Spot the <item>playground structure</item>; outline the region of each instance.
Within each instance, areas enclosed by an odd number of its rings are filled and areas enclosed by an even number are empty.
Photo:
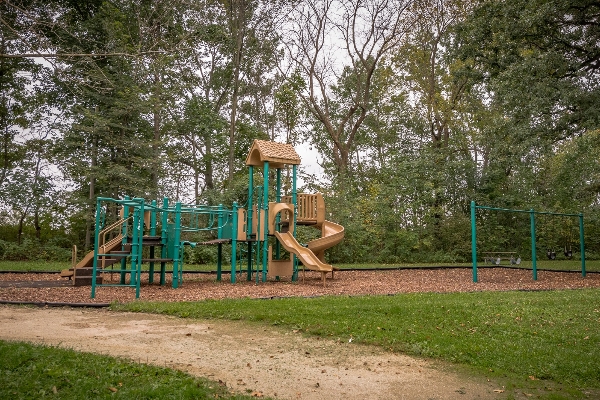
[[[531,255],[533,280],[537,280],[537,259],[536,222],[536,215],[544,215],[560,217],[578,217],[579,223],[579,235],[581,266],[582,277],[586,277],[584,233],[584,222],[582,213],[576,214],[547,212],[543,212],[532,210],[519,210],[476,205],[475,201],[471,201],[471,245],[473,276],[473,282],[478,282],[477,271],[477,240],[476,213],[477,209],[515,213],[525,213],[530,215]],[[495,252],[483,252],[484,256],[484,262],[491,261],[495,265],[499,265],[503,259],[509,260],[510,264],[521,264],[521,257],[515,258],[517,253],[508,251],[497,251]],[[571,248],[565,245],[565,257],[572,258],[573,254]],[[555,250],[548,250],[548,259],[555,259],[557,255],[552,256]]]
[[[222,280],[222,244],[231,244],[231,283],[235,283],[239,264],[246,263],[238,272],[246,272],[247,280],[266,281],[268,277],[290,276],[293,281],[297,281],[299,261],[307,269],[319,272],[324,286],[328,272],[332,274],[337,269],[325,261],[324,251],[341,242],[344,236],[344,226],[325,220],[325,203],[321,194],[298,194],[296,189],[297,169],[301,159],[291,145],[255,139],[246,160],[249,171],[248,200],[241,206],[235,201],[230,209],[223,206],[172,204],[165,197],[161,205],[138,198],[117,199],[98,197],[96,203],[95,247],[82,260],[73,262],[72,268],[63,271],[62,275],[73,279],[74,285],[92,285],[91,297],[95,298],[96,288],[103,286],[134,287],[139,298],[143,263],[148,265],[148,283],[153,283],[156,265],[160,265],[160,284],[165,285],[166,263],[172,263],[172,288],[179,288],[183,279],[183,255],[185,246],[217,245],[217,280]],[[321,236],[303,245],[298,242],[296,234],[299,224],[319,229]],[[292,167],[291,191],[289,195],[282,195],[282,169]],[[195,232],[211,232],[215,238],[204,242],[185,240],[184,235]],[[263,186],[254,187],[255,167],[263,170]],[[106,223],[108,210],[118,210],[115,222]],[[275,169],[276,182],[273,188],[269,183],[269,171]],[[289,258],[282,259],[283,247],[289,254]],[[118,282],[113,282],[112,274],[118,274]],[[110,283],[106,283],[105,274],[110,274]]]

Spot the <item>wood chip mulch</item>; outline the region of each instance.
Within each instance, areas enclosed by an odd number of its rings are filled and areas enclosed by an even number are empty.
[[[543,290],[600,288],[600,273],[590,273],[584,278],[581,273],[538,271],[538,279],[534,282],[531,270],[525,270],[487,267],[478,269],[478,283],[472,282],[472,270],[467,268],[429,269],[415,269],[367,271],[353,270],[336,272],[333,280],[328,276],[326,286],[321,285],[320,274],[307,271],[304,283],[300,272],[299,282],[290,282],[290,278],[277,281],[270,279],[266,282],[247,281],[245,275],[238,275],[236,284],[230,284],[230,275],[224,273],[222,282],[217,282],[215,274],[184,274],[184,280],[178,289],[172,289],[169,275],[165,286],[158,285],[159,276],[154,277],[155,284],[149,285],[147,274],[143,276],[139,299],[144,301],[194,301],[210,299],[245,298],[309,297],[329,295],[387,295],[399,293],[432,292],[444,293],[451,292],[499,291],[520,290]],[[65,279],[56,274],[18,274],[6,273],[0,275],[0,302],[90,303],[130,302],[135,300],[135,287],[97,287],[95,299],[91,299],[91,287],[62,286]],[[105,283],[109,283],[109,275],[105,275]],[[114,284],[119,279],[115,273]]]

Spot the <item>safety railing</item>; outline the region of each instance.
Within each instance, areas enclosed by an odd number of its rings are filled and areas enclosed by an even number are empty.
[[[317,193],[318,194],[297,194],[297,223],[320,223],[324,218],[324,201],[321,194]],[[292,196],[282,196],[281,202],[292,204]]]

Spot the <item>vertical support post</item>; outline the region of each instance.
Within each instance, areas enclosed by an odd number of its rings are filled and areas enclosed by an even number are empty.
[[[175,208],[175,217],[174,238],[174,242],[173,249],[174,247],[173,262],[173,268],[172,287],[177,288],[179,287],[181,275],[180,270],[180,245],[181,223],[181,202],[177,202]]]
[[[531,237],[532,253],[532,260],[533,280],[536,281],[537,279],[537,266],[536,243],[536,237],[535,216],[535,212],[532,208],[530,211]]]
[[[293,236],[296,237],[296,221],[298,209],[297,204],[297,188],[296,184],[297,180],[297,165],[294,164],[292,167],[292,200],[294,211],[291,222],[293,225]],[[293,272],[292,277],[292,281],[297,281],[298,277],[298,261],[295,253],[292,257]]]
[[[156,210],[157,203],[156,200],[152,200],[151,220],[150,223],[150,236],[156,236],[157,213]],[[154,276],[154,261],[150,261],[149,266],[149,283],[152,285]],[[155,259],[155,245],[150,246],[149,255],[150,259]]]
[[[217,281],[219,281],[220,282],[222,278],[222,243],[218,243],[218,247],[217,248],[218,252],[217,257],[218,258],[217,263]]]
[[[223,217],[224,209],[222,205],[223,204],[219,204],[218,209],[218,228],[217,239],[223,239],[223,225],[225,222],[224,215]],[[221,282],[222,274],[222,244],[220,243],[218,244],[217,265],[217,281]],[[233,241],[233,236],[232,239]]]
[[[473,282],[476,283],[478,282],[477,271],[477,256],[476,251],[477,253],[476,236],[476,205],[475,201],[471,201],[471,237],[472,243],[471,247],[472,253],[472,263],[473,273],[472,271],[473,278]]]
[[[263,178],[264,182],[263,187],[263,195],[264,225],[263,232],[264,230],[263,245],[262,275],[262,282],[266,282],[267,273],[268,253],[268,227],[269,225],[268,220],[269,216],[268,209],[268,184],[269,162],[265,160],[263,170]]]
[[[136,273],[136,298],[139,298],[140,293],[141,281],[142,260],[143,254],[143,247],[144,225],[145,201],[142,197],[138,199],[140,205],[139,218],[139,224],[137,225],[139,229],[138,236],[138,261]]]
[[[91,299],[95,298],[97,271],[99,244],[99,222],[101,217],[100,210],[101,210],[100,203],[100,199],[97,199],[96,204],[95,232],[94,241],[95,245],[94,246],[93,271],[92,272],[92,280]]]
[[[144,212],[144,199],[140,198],[134,198],[133,201],[137,204],[134,211],[133,224],[132,249],[132,267],[130,284],[136,286],[136,298],[139,298],[141,278],[142,255]]]
[[[246,215],[246,237],[248,241],[248,250],[247,257],[248,255],[247,268],[247,280],[250,281],[252,280],[253,258],[253,244],[252,242],[253,238],[256,239],[256,232],[253,237],[252,225],[253,213],[253,209],[254,181],[253,183],[254,170],[253,166],[249,166],[249,180],[248,199]]]
[[[276,202],[279,203],[281,202],[281,168],[277,168],[276,173]],[[280,258],[280,249],[281,245],[280,245],[279,241],[276,241],[275,250],[275,259],[279,260]],[[279,230],[280,225],[280,213],[278,213],[276,217],[276,221],[275,224],[276,230]]]
[[[217,238],[219,239],[223,239],[223,230],[224,226],[223,226],[225,222],[223,212],[224,214],[224,209],[222,204],[219,204],[218,209],[218,221]]]
[[[252,279],[253,263],[253,242],[249,240],[247,243],[247,258],[248,256],[247,265],[247,281],[251,281]]]
[[[124,285],[126,281],[126,275],[127,257],[123,257],[121,260],[120,284]],[[122,244],[122,250],[126,244],[128,240],[127,236],[128,232],[128,222],[124,222],[122,226],[122,237],[123,235]],[[123,211],[123,219],[126,220],[129,218],[129,207],[122,203]],[[125,196],[124,199],[126,201],[130,200],[129,196]]]
[[[168,198],[164,197],[163,200],[161,230],[161,259],[167,259],[168,235],[168,214],[169,202]],[[166,265],[165,261],[161,261],[160,285],[162,286],[165,285]]]
[[[255,234],[256,238],[255,247],[256,260],[255,261],[256,266],[255,281],[258,286],[260,279],[260,270],[262,266],[262,261],[261,257],[262,255],[261,246],[263,242],[263,238],[260,236],[261,228],[261,216],[263,211],[262,208],[262,198],[263,194],[261,185],[260,189],[262,190],[257,194],[256,209],[256,216],[257,220],[256,227],[257,230]]]
[[[248,238],[252,238],[253,230],[252,232],[253,227],[252,222],[253,224],[253,198],[254,192],[253,184],[254,186],[253,179],[253,166],[249,166],[249,177],[248,202],[247,217],[246,232]]]
[[[231,268],[231,283],[236,283],[236,273],[237,251],[237,237],[234,235],[232,235],[232,245]],[[236,226],[238,222],[238,203],[234,201],[232,209],[232,221],[234,226]]]
[[[580,213],[579,216],[580,238],[580,255],[581,259],[582,277],[586,277],[585,255],[584,234],[584,226],[583,213]]]
[[[137,274],[139,259],[139,249],[140,245],[138,235],[139,237],[139,228],[138,226],[140,222],[139,207],[135,206],[134,207],[132,223],[132,246],[131,255],[132,253],[131,262],[130,285],[137,285]],[[135,197],[133,200],[134,201],[138,200]]]

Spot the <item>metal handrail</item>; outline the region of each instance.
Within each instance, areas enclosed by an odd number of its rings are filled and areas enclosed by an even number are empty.
[[[116,221],[99,232],[98,245],[98,247],[105,246],[106,240],[106,235],[115,228],[120,226],[129,220],[133,218],[132,216],[127,218],[119,220]],[[113,239],[112,239],[108,242],[112,242]],[[120,239],[119,237],[119,241],[122,237],[122,234]]]

